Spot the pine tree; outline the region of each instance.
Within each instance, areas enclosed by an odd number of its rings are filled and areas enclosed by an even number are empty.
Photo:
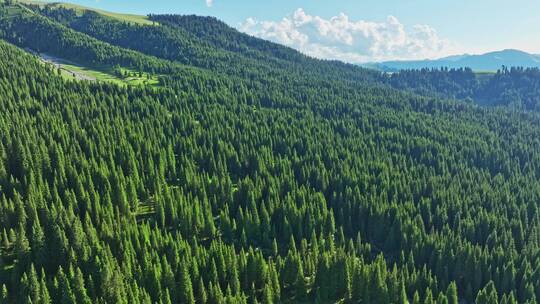
[[[402,304],[407,304],[409,303],[405,287],[403,280],[401,280],[400,287],[400,294],[399,303]]]
[[[47,284],[46,283],[45,278],[45,274],[43,270],[42,271],[40,282],[40,290],[41,294],[40,295],[40,299],[42,304],[47,304],[51,303],[51,299]]]
[[[168,287],[167,289],[166,287],[165,292],[163,295],[163,298],[161,302],[164,304],[172,304],[171,297],[169,291]]]
[[[9,303],[8,289],[7,288],[5,284],[3,284],[0,296],[0,303],[5,304]]]
[[[524,299],[529,303],[536,303],[536,297],[535,290],[532,284],[530,283],[529,282],[526,286]]]
[[[263,304],[270,304],[274,303],[274,298],[272,290],[270,285],[267,284],[264,289],[263,294]]]
[[[40,295],[41,296],[40,284],[37,273],[36,272],[33,263],[30,268],[30,272],[28,278],[28,297],[31,299],[32,303],[40,303],[41,301]]]
[[[425,295],[424,304],[433,304],[434,302],[434,301],[431,289],[427,288],[425,292]]]
[[[517,304],[518,302],[513,291],[512,291],[509,296],[508,299],[508,304]]]
[[[281,298],[281,292],[280,283],[277,270],[273,263],[269,263],[269,272],[270,282],[269,282],[272,288],[272,290],[274,302],[279,302]]]
[[[40,225],[38,220],[33,222],[32,227],[31,241],[30,243],[32,250],[32,256],[33,260],[38,267],[44,266],[45,262],[45,258],[44,258],[46,254],[45,249],[45,236],[43,230]]]
[[[214,285],[213,282],[210,282],[209,289],[209,302],[212,303],[222,303],[224,302],[224,298],[223,293],[219,285],[219,284]]]
[[[421,304],[419,292],[418,294],[418,291],[415,291],[413,298],[413,304]]]
[[[126,303],[127,299],[126,294],[126,289],[124,281],[122,274],[112,262],[103,266],[103,271],[101,274],[101,286],[100,290],[103,295],[104,299],[109,302],[120,303]]]
[[[449,304],[459,304],[458,294],[457,291],[457,287],[455,283],[456,282],[452,282],[448,287],[446,292],[446,296],[448,299]]]
[[[440,304],[448,304],[448,300],[446,296],[442,291],[441,294],[440,292],[437,298],[437,303]]]
[[[179,301],[182,303],[190,304],[194,304],[195,302],[192,285],[191,279],[188,271],[185,265],[180,268],[180,272],[179,277],[180,279],[178,287]]]
[[[71,280],[73,283],[74,293],[77,300],[77,303],[86,304],[91,304],[92,302],[90,298],[88,297],[83,276],[83,275],[81,271],[77,266],[76,270],[75,275]]]
[[[74,295],[68,279],[62,268],[63,267],[60,267],[56,277],[55,279],[56,279],[58,283],[56,293],[58,298],[55,300],[61,303],[66,304],[77,303],[77,300]]]
[[[15,243],[15,251],[17,258],[19,262],[19,267],[23,268],[27,263],[28,254],[30,250],[30,247],[28,239],[27,239],[25,230],[22,224],[19,224],[19,227],[17,231]]]
[[[296,264],[294,268],[296,273],[296,277],[294,280],[294,292],[298,300],[303,301],[305,298],[307,294],[307,288],[303,271],[303,268],[301,262],[299,258],[295,258]]]
[[[481,290],[480,290],[477,296],[476,301],[477,304],[489,304],[487,303],[497,304],[498,302],[498,296],[493,281],[491,281]]]
[[[198,292],[197,303],[205,304],[208,300],[208,298],[205,286],[203,281],[202,278],[200,278],[198,288]]]

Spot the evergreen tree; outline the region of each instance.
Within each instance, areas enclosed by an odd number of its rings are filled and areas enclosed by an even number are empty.
[[[202,277],[199,281],[198,289],[197,303],[207,303],[208,299],[206,288],[202,279]]]
[[[399,303],[402,304],[407,304],[409,303],[407,295],[405,288],[404,282],[402,281],[401,280],[400,286]]]
[[[478,304],[493,303],[498,303],[498,297],[493,281],[490,281],[478,294],[476,299],[476,303]]]
[[[448,299],[449,304],[458,304],[459,302],[457,291],[457,287],[455,283],[456,282],[452,282],[448,287],[446,292],[446,296]]]
[[[9,303],[9,297],[7,288],[5,284],[3,284],[2,287],[0,298],[0,302],[4,304],[5,303]]]
[[[179,302],[183,303],[195,303],[195,299],[194,297],[191,279],[188,271],[186,267],[184,265],[181,269],[179,278],[180,278],[178,285]]]

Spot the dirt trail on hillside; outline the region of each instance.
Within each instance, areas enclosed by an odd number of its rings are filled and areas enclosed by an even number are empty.
[[[37,54],[43,62],[48,63],[46,64],[51,64],[57,68],[69,73],[73,75],[75,79],[80,80],[92,81],[96,81],[96,78],[85,74],[78,71],[74,71],[65,66],[65,64],[74,64],[72,63],[62,59],[58,58],[45,54]]]

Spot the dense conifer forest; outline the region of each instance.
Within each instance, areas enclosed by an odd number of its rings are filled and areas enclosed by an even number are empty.
[[[387,75],[343,63],[312,59],[287,48],[242,34],[215,19],[192,16],[152,15],[153,25],[142,25],[52,5],[25,5],[8,1],[0,5],[0,303],[453,303],[537,303],[540,294],[540,115],[537,111],[539,71],[507,68],[486,78],[465,70],[426,70]],[[90,65],[125,67],[158,76],[160,86],[123,86],[107,82],[67,79],[25,48]]]
[[[488,106],[502,106],[520,110],[540,111],[540,69],[536,68],[507,67],[503,66],[494,74],[485,73],[481,74],[474,73],[471,69],[437,69],[407,70],[387,76],[387,83],[396,88],[408,90],[421,94],[450,98],[456,98]]]

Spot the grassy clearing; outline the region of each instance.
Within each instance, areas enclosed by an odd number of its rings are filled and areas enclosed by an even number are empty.
[[[11,18],[15,16],[19,16],[24,9],[24,8],[17,6],[9,6],[6,11],[7,11],[7,15],[6,13],[5,18]],[[2,3],[2,0],[0,0],[0,3]]]
[[[117,68],[115,69],[108,68],[108,73],[114,75],[116,78],[129,85],[144,85],[157,86],[159,85],[159,81],[157,76],[146,73],[138,72],[129,69],[123,68]]]
[[[124,84],[124,82],[120,79],[103,71],[97,70],[97,69],[80,66],[71,64],[62,64],[62,70],[61,68],[62,73],[66,75],[67,78],[74,78],[73,74],[76,73],[87,76],[87,77],[97,79],[95,80],[111,82],[118,84]]]
[[[159,84],[158,76],[134,71],[130,69],[118,67],[114,68],[109,66],[93,66],[91,67],[78,64],[73,62],[44,54],[40,55],[42,61],[47,64],[53,65],[58,69],[59,67],[61,76],[67,79],[74,79],[92,81],[102,81],[114,83],[120,85],[144,86],[148,85],[153,86],[158,86]]]
[[[131,85],[136,86],[145,85],[156,86],[159,84],[158,77],[154,75],[144,74],[146,73],[139,74],[139,73],[128,69],[122,68],[125,76],[117,76],[113,69],[110,67],[87,67],[71,64],[63,64],[61,67],[67,70],[68,76],[73,77],[73,73],[69,73],[69,71],[85,75],[89,77],[94,78],[98,81],[102,81],[111,82],[120,85]]]
[[[73,9],[78,12],[82,13],[85,11],[93,11],[105,16],[113,18],[119,20],[144,25],[153,25],[154,23],[153,21],[149,20],[147,16],[136,15],[132,14],[125,14],[110,12],[92,8],[90,8],[78,5],[66,3],[54,3],[50,6],[58,6],[66,8]]]
[[[119,20],[143,25],[156,25],[153,21],[149,20],[147,16],[138,15],[132,14],[126,14],[110,12],[93,8],[86,7],[69,3],[59,2],[47,2],[28,0],[19,0],[20,3],[24,3],[43,6],[56,7],[62,7],[74,10],[81,14],[87,11],[93,11],[102,15]]]

